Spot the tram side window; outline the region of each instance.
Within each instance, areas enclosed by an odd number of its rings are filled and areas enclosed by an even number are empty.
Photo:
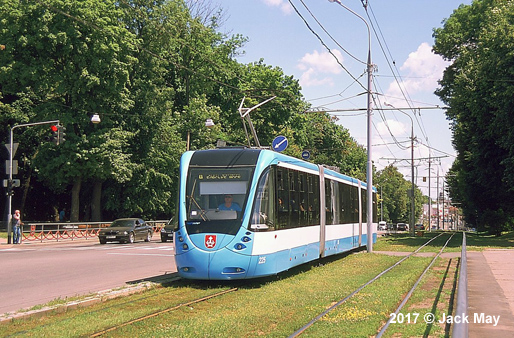
[[[290,186],[289,195],[289,211],[290,209],[289,218],[289,222],[288,226],[295,227],[299,225],[300,219],[300,201],[299,180],[298,173],[293,170],[289,170],[289,182]]]
[[[325,180],[325,215],[326,213],[325,220],[326,224],[334,224],[333,211],[333,205],[331,195],[332,197],[332,180],[326,179]]]
[[[300,225],[300,200],[299,181],[299,175],[297,171],[293,170],[289,170],[289,179],[290,189],[289,193],[290,215],[290,222],[288,226],[295,227]]]
[[[309,225],[309,194],[307,180],[307,173],[298,173],[299,193],[299,203],[298,207],[299,217],[299,226]],[[312,210],[312,205],[311,208]]]
[[[375,193],[373,193],[373,223],[376,220],[378,220],[378,211],[377,194]]]
[[[275,170],[272,166],[268,171],[264,172],[261,177],[257,186],[257,190],[254,202],[254,206],[252,215],[250,228],[253,230],[275,230],[275,194],[274,196],[275,189]]]
[[[339,186],[340,195],[342,196],[342,211],[340,215],[340,223],[346,224],[351,223],[358,223],[358,196],[357,191],[358,191],[357,187],[351,186],[350,185],[341,183]]]
[[[362,222],[366,223],[367,221],[367,192],[365,189],[361,189],[362,203],[361,208],[362,206]]]
[[[325,182],[325,195],[326,217],[326,224],[340,224],[344,221],[340,218],[343,213],[340,211],[344,208],[342,204],[342,197],[340,191],[340,187],[342,184],[336,181],[331,180],[327,179]]]
[[[282,168],[278,167],[276,171],[277,179],[277,228],[280,229],[319,224],[319,180],[318,176],[291,169]]]
[[[278,196],[277,203],[277,224],[278,228],[285,228],[289,222],[289,178],[288,174],[287,169],[281,168],[277,168],[277,181],[278,187],[277,191]]]
[[[320,223],[320,197],[319,180],[318,176],[312,174],[308,174],[309,195],[308,204],[309,221],[308,225],[315,225]]]

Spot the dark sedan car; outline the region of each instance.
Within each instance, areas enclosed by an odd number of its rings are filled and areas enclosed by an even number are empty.
[[[173,242],[173,233],[174,225],[173,225],[171,220],[170,220],[165,227],[162,227],[160,233],[161,241],[164,242],[170,241]]]
[[[147,242],[151,240],[153,233],[153,228],[147,224],[144,220],[136,218],[124,218],[113,221],[109,227],[100,230],[98,237],[101,245],[109,241],[114,241],[128,243],[133,243],[137,240],[143,240]]]

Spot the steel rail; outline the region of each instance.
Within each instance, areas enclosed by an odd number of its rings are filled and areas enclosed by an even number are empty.
[[[234,288],[226,290],[211,295],[200,298],[195,300],[180,304],[170,308],[163,310],[158,311],[126,322],[95,333],[88,337],[97,337],[118,329],[141,321],[172,311],[176,310],[180,308],[205,301],[228,293],[233,292],[238,290],[238,288]]]
[[[289,338],[299,337],[298,336],[328,313],[341,305],[349,299],[359,292],[365,287],[371,284],[395,267],[418,252],[424,247],[444,233],[441,233],[428,241],[423,245],[413,252],[403,258],[388,268],[381,272],[373,278],[364,284],[347,296],[335,304],[331,306],[326,310],[317,316],[301,328],[289,336]]]
[[[412,294],[415,290],[424,276],[429,270],[435,261],[442,253],[451,239],[453,238],[454,234],[452,234],[448,240],[446,242],[439,252],[433,259],[414,284],[413,286],[404,298],[398,307],[395,312],[395,315],[399,315],[398,314],[403,307],[410,298]],[[387,329],[392,321],[392,320],[397,317],[390,316],[389,319],[377,335],[376,338],[380,338],[384,333]]]

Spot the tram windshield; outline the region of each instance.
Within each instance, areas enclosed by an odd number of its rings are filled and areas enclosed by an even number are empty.
[[[190,168],[186,190],[186,209],[187,213],[186,222],[187,231],[190,233],[202,233],[207,232],[235,234],[241,225],[241,219],[244,212],[244,208],[248,194],[248,190],[253,172],[253,167],[243,167],[224,169],[200,167],[202,168]]]

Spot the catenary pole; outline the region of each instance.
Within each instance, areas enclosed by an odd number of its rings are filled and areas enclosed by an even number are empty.
[[[366,208],[367,240],[367,251],[372,253],[373,249],[373,196],[372,147],[372,76],[373,66],[371,56],[371,31],[369,25],[365,19],[361,16],[343,4],[338,0],[329,0],[329,2],[335,2],[357,17],[365,23],[368,35],[368,46],[367,69],[367,168],[366,170],[367,196],[366,200],[367,204]]]

